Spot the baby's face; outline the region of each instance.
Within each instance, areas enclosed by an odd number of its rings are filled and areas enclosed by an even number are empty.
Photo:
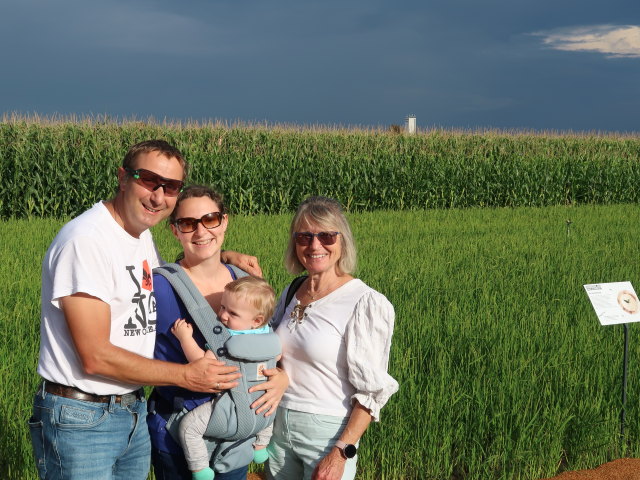
[[[261,321],[259,317],[259,313],[255,307],[245,300],[244,296],[234,293],[229,292],[225,290],[222,295],[220,311],[218,316],[221,322],[228,328],[234,330],[247,330],[259,327]]]

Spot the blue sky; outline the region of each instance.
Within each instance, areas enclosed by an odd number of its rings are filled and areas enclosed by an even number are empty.
[[[384,126],[403,123],[408,114],[416,114],[418,128],[511,129],[640,132],[640,2],[578,0],[450,0],[428,1],[347,0],[301,1],[286,0],[82,1],[2,0],[0,7],[0,105],[3,113],[79,115],[108,115],[119,118],[186,120],[213,120],[278,123],[303,125]]]

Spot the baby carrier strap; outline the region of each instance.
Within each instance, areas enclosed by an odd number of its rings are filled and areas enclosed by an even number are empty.
[[[303,275],[295,278],[290,284],[287,288],[284,303],[282,303],[282,296],[280,301],[276,307],[274,314],[270,323],[273,329],[276,331],[280,324],[285,310],[293,298],[296,292],[307,278],[307,275]]]
[[[225,344],[230,337],[228,330],[219,320],[215,312],[180,265],[172,263],[154,269],[154,273],[158,273],[166,278],[182,301],[189,314],[207,342],[207,347],[215,353],[217,358],[228,365],[241,366],[241,362],[229,357]],[[256,434],[255,414],[250,407],[252,401],[250,395],[245,393],[249,388],[244,375],[238,380],[239,386],[228,392],[234,404],[238,427],[235,435],[225,438],[229,440],[239,440]],[[214,412],[211,416],[205,436],[216,438],[220,435],[215,432],[227,432],[229,427],[225,420],[220,419]],[[247,273],[232,265],[231,266],[237,278],[247,276]],[[235,390],[238,394],[234,395]]]
[[[219,320],[215,312],[180,265],[176,263],[170,263],[154,269],[154,273],[159,274],[166,278],[182,301],[189,314],[208,343],[209,348],[215,353],[218,349],[223,348],[225,342],[230,336],[226,329]],[[238,277],[242,276],[246,276],[246,273],[239,270],[236,273]]]
[[[286,308],[292,299],[296,292],[300,287],[303,282],[307,279],[308,275],[304,275],[296,278],[291,282],[287,291],[284,307]]]

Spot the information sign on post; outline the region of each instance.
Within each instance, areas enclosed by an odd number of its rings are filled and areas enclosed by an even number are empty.
[[[602,326],[618,324],[623,324],[640,321],[640,303],[633,287],[630,282],[620,282],[583,285],[587,293],[598,318]]]
[[[621,423],[620,430],[621,443],[624,443],[624,432],[626,409],[626,397],[628,362],[629,323],[640,321],[640,303],[637,295],[631,283],[627,282],[619,282],[583,285],[602,326],[622,324],[624,328],[624,342],[622,388],[622,406],[620,416]]]

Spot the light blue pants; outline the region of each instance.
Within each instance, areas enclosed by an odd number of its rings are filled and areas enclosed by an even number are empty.
[[[151,448],[146,420],[147,408],[145,398],[126,404],[116,403],[113,395],[109,403],[96,403],[70,399],[44,392],[40,389],[34,399],[33,415],[29,421],[32,444],[39,478],[43,480],[145,480],[149,472]]]
[[[268,448],[269,452],[269,460],[267,466],[267,478],[271,480],[309,480],[317,463],[329,453],[348,422],[348,417],[339,417],[307,413],[279,407],[274,424],[274,433]],[[346,461],[342,480],[351,480],[355,478],[357,456]]]

